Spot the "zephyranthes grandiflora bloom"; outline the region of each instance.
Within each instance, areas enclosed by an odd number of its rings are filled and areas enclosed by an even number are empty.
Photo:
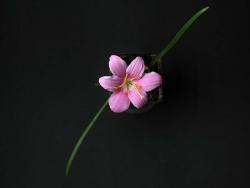
[[[114,55],[110,56],[109,64],[110,72],[114,75],[110,76],[104,76],[99,78],[99,82],[102,87],[107,90],[113,92],[108,101],[110,108],[113,112],[123,112],[129,108],[130,102],[137,108],[141,108],[148,102],[147,92],[151,91],[160,86],[162,81],[161,75],[155,72],[144,73],[145,68],[144,61],[140,56],[136,57],[128,66],[124,60],[118,56]]]

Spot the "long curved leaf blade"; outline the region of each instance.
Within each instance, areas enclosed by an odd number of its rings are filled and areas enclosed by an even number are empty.
[[[163,57],[168,51],[172,49],[182,36],[190,27],[199,17],[209,9],[209,7],[206,7],[202,9],[192,16],[181,28],[172,39],[163,49],[158,55],[154,58],[152,63],[154,63]]]
[[[86,128],[81,135],[74,148],[70,156],[66,166],[65,175],[67,176],[69,173],[69,171],[71,167],[73,161],[77,153],[77,150],[78,152],[80,146],[84,140],[87,134],[94,124],[100,115],[107,105],[108,104],[108,100],[107,100],[98,111],[90,122],[87,126]]]

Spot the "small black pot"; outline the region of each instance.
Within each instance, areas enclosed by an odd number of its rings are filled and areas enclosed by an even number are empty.
[[[138,56],[142,57],[144,61],[145,65],[145,72],[149,72],[153,71],[158,73],[162,75],[162,72],[161,59],[157,61],[153,64],[151,63],[156,54],[150,53],[146,53],[148,54],[121,54],[119,55],[126,63],[130,63],[132,60]],[[147,92],[148,96],[148,102],[142,108],[138,109],[132,105],[131,104],[129,108],[126,112],[128,113],[135,114],[143,113],[151,109],[158,103],[162,100],[163,96],[162,89],[163,91],[162,86],[161,86],[156,89],[150,92]]]

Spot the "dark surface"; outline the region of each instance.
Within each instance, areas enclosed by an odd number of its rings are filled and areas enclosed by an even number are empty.
[[[2,106],[5,113],[1,113],[0,146],[1,165],[0,170],[0,188],[58,188],[62,187],[81,188],[141,188],[177,188],[238,187],[242,188],[250,187],[249,178],[250,145],[249,140],[250,113],[249,34],[249,7],[247,1],[229,1],[167,0],[136,2],[131,0],[116,1],[86,0],[70,1],[52,0],[4,1],[1,7],[1,56]],[[173,50],[163,60],[164,72],[167,76],[163,102],[149,112],[141,115],[115,114],[107,108],[91,131],[86,141],[82,146],[73,164],[70,176],[66,178],[64,174],[65,165],[70,153],[84,126],[109,95],[103,89],[93,86],[99,76],[108,74],[108,55],[117,53],[158,52],[171,38],[182,24],[197,11],[208,5],[212,7],[192,27]]]

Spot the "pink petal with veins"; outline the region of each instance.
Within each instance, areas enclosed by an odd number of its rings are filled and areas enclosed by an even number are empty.
[[[123,59],[118,56],[114,55],[111,55],[109,61],[109,66],[111,73],[122,78],[125,77],[126,73],[126,71],[127,65]]]
[[[100,77],[99,80],[99,84],[105,89],[109,91],[113,91],[116,90],[117,85],[118,86],[122,83],[123,79],[117,76],[102,76],[104,77]]]
[[[136,108],[140,108],[144,106],[147,102],[148,100],[147,93],[142,89],[134,87],[136,86],[131,86],[128,91],[128,97],[129,99]]]
[[[139,57],[137,57],[131,62],[127,68],[126,73],[127,71],[128,77],[128,78],[133,80],[141,78],[142,74],[143,76],[145,65],[144,67],[144,62],[142,58],[138,56]]]
[[[112,111],[115,112],[119,113],[125,111],[129,108],[130,102],[128,98],[127,93],[126,94],[123,90],[119,90],[115,92],[110,96],[108,103],[109,101],[109,105]]]
[[[155,72],[151,72],[149,73],[145,73],[141,79],[135,81],[135,83],[141,87],[144,91],[148,92],[153,90],[161,85],[162,81],[161,75]]]

